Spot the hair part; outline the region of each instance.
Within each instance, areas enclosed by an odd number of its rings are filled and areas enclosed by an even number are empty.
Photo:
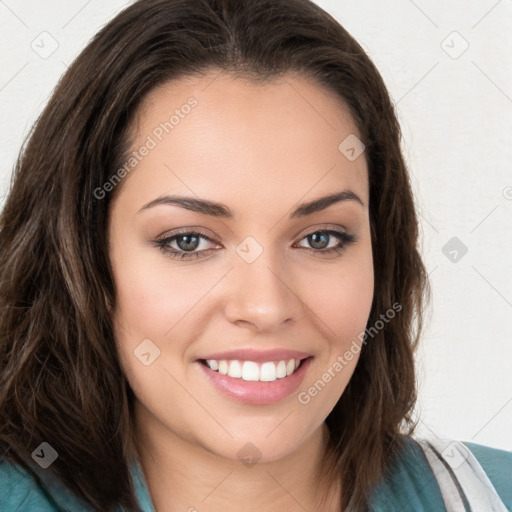
[[[365,145],[370,191],[370,222],[376,288],[368,323],[370,327],[397,301],[403,309],[362,348],[357,366],[345,391],[325,421],[331,434],[324,468],[332,484],[342,477],[344,507],[363,512],[373,487],[385,473],[415,427],[411,414],[417,397],[413,355],[422,329],[422,308],[429,293],[428,278],[418,250],[418,224],[407,169],[400,149],[401,133],[393,105],[381,76],[362,48],[337,21],[311,1],[302,0],[139,0],[116,16],[94,38],[65,73],[34,128],[16,164],[9,193],[0,220],[0,448],[4,458],[29,470],[30,454],[42,442],[47,442],[60,454],[50,469],[75,495],[98,510],[109,510],[120,504],[130,511],[138,511],[129,464],[136,456],[133,428],[133,394],[118,362],[110,312],[117,298],[108,252],[107,225],[110,203],[122,184],[101,200],[93,192],[113,177],[130,146],[129,130],[142,101],[151,90],[167,81],[215,70],[264,84],[287,73],[296,73],[332,91],[349,109]]]

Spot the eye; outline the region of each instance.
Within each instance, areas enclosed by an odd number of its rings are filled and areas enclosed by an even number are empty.
[[[183,230],[182,232],[176,233],[171,236],[164,237],[153,241],[154,245],[161,249],[161,251],[172,258],[181,260],[204,257],[206,253],[210,250],[203,245],[208,246],[208,242],[215,243],[210,237],[199,231]],[[300,241],[306,240],[311,246],[311,248],[298,245],[300,248],[310,250],[316,253],[324,254],[339,253],[343,251],[346,247],[355,242],[357,238],[354,234],[330,229],[322,229],[310,233],[303,237]],[[331,242],[335,242],[334,247]]]
[[[213,240],[201,232],[189,231],[184,231],[174,235],[156,240],[152,242],[166,254],[176,259],[186,259],[202,257],[207,250],[202,242],[213,242]],[[200,247],[203,250],[197,251]]]
[[[318,253],[325,254],[338,253],[343,251],[348,246],[358,240],[355,235],[348,232],[329,229],[327,230],[318,230],[310,233],[301,239],[306,241],[311,246],[311,250]],[[307,247],[299,246],[300,247],[308,249]],[[331,245],[333,241],[336,245]]]

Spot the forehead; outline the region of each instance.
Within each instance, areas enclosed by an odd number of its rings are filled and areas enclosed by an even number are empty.
[[[236,212],[236,198],[251,199],[261,205],[277,201],[297,202],[347,188],[354,190],[367,205],[368,196],[367,167],[364,153],[355,160],[348,159],[338,146],[348,137],[361,137],[346,105],[332,92],[309,80],[289,74],[265,83],[256,83],[246,79],[213,71],[202,75],[192,76],[168,82],[150,92],[141,105],[131,129],[131,151],[137,151],[145,145],[152,148],[138,162],[123,184],[124,194],[141,203],[166,193],[182,193],[217,200],[233,205]]]

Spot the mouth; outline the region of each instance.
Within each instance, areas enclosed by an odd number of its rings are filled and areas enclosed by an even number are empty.
[[[306,358],[301,359],[294,359],[275,361],[270,361],[259,363],[253,361],[231,360],[200,359],[199,362],[206,366],[210,369],[223,375],[227,375],[232,378],[248,381],[272,382],[278,379],[286,378],[295,372]]]
[[[293,359],[258,362],[247,360],[232,360],[198,359],[195,364],[200,371],[213,386],[225,396],[243,403],[257,405],[273,404],[287,398],[300,386],[313,359],[313,355],[300,359]]]

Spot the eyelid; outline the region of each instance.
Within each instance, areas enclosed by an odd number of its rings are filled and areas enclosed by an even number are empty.
[[[155,241],[159,241],[185,234],[195,233],[203,236],[211,242],[220,243],[216,241],[216,237],[206,232],[203,228],[192,226],[186,226],[186,227],[173,230],[167,231],[159,235],[155,238]],[[318,231],[329,230],[333,230],[337,231],[342,230],[347,234],[351,234],[351,231],[343,225],[331,224],[320,224],[312,227],[301,235],[299,240]],[[296,239],[303,231],[299,231],[292,239]]]
[[[205,254],[213,249],[205,249],[198,251],[187,251],[165,247],[181,235],[194,234],[203,239],[215,244],[220,245],[215,238],[205,232],[202,228],[197,228],[192,226],[188,226],[183,228],[178,228],[170,232],[166,232],[153,240],[153,244],[160,248],[163,252],[168,254],[171,258],[183,260],[193,259],[205,257]],[[351,244],[358,241],[358,236],[349,230],[344,226],[328,224],[312,226],[298,238],[294,237],[293,247],[310,235],[315,233],[322,232],[326,233],[330,236],[337,239],[342,245],[332,248],[315,250],[311,248],[301,247],[296,248],[312,252],[319,255],[328,255],[334,253],[341,253]]]
[[[302,234],[301,238],[302,238],[318,231],[330,231],[328,230],[340,231],[340,230],[349,235],[352,232],[347,227],[343,225],[333,224],[320,224],[322,225],[317,225],[308,230]],[[299,231],[295,237],[299,236],[302,231]]]
[[[181,235],[187,234],[194,233],[201,235],[206,238],[210,241],[215,242],[215,237],[210,234],[201,228],[192,226],[188,226],[183,228],[178,228],[174,230],[167,231],[156,237],[153,241],[159,241],[164,240],[175,237]]]

